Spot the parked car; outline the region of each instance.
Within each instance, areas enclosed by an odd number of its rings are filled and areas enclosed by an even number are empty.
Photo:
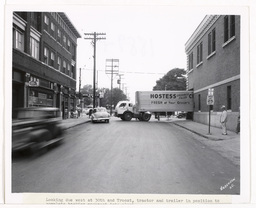
[[[106,108],[102,107],[97,107],[99,108],[94,108],[92,112],[91,119],[92,123],[97,122],[104,122],[109,123],[110,118],[110,114],[108,113]]]
[[[187,113],[186,115],[186,113],[179,113],[177,116],[177,118],[186,118]]]
[[[12,152],[34,153],[38,151],[43,148],[47,147],[51,145],[59,143],[62,141],[63,137],[62,138],[63,128],[61,122],[60,110],[57,108],[44,107],[46,108],[38,107],[31,107],[27,108],[21,108],[13,110],[12,131]]]

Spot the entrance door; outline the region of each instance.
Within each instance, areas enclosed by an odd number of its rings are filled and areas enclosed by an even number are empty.
[[[12,108],[24,107],[24,85],[22,84],[17,83],[13,83],[12,88]]]

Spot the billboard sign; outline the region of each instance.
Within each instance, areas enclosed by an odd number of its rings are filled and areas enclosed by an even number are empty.
[[[181,111],[192,112],[193,110],[193,91],[140,91],[136,92],[136,103],[138,107],[139,110],[147,110],[153,112],[166,112]]]

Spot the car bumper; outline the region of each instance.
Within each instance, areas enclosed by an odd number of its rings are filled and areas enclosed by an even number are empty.
[[[109,117],[104,117],[98,118],[94,117],[93,119],[92,117],[92,121],[106,121],[110,119]]]

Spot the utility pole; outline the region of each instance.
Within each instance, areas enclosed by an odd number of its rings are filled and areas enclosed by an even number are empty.
[[[81,97],[81,68],[79,68],[79,95],[78,93],[79,101],[79,105],[81,108],[82,110],[83,105],[82,107],[81,99],[82,95]]]
[[[111,105],[110,114],[112,114],[112,105],[113,101],[112,100],[113,100],[112,96],[113,84],[113,74],[118,74],[119,70],[119,59],[106,59],[106,68],[105,70],[106,74],[111,74],[111,102],[110,105]]]
[[[97,107],[95,106],[96,100],[96,42],[97,40],[106,39],[104,36],[107,34],[105,33],[99,33],[93,32],[95,33],[84,33],[84,34],[89,37],[85,37],[84,39],[88,39],[92,40],[92,44],[94,48],[94,57],[93,55],[94,61],[93,78],[93,108]]]
[[[80,67],[79,76],[79,99],[81,99],[81,94],[80,96],[81,90],[81,69]]]

